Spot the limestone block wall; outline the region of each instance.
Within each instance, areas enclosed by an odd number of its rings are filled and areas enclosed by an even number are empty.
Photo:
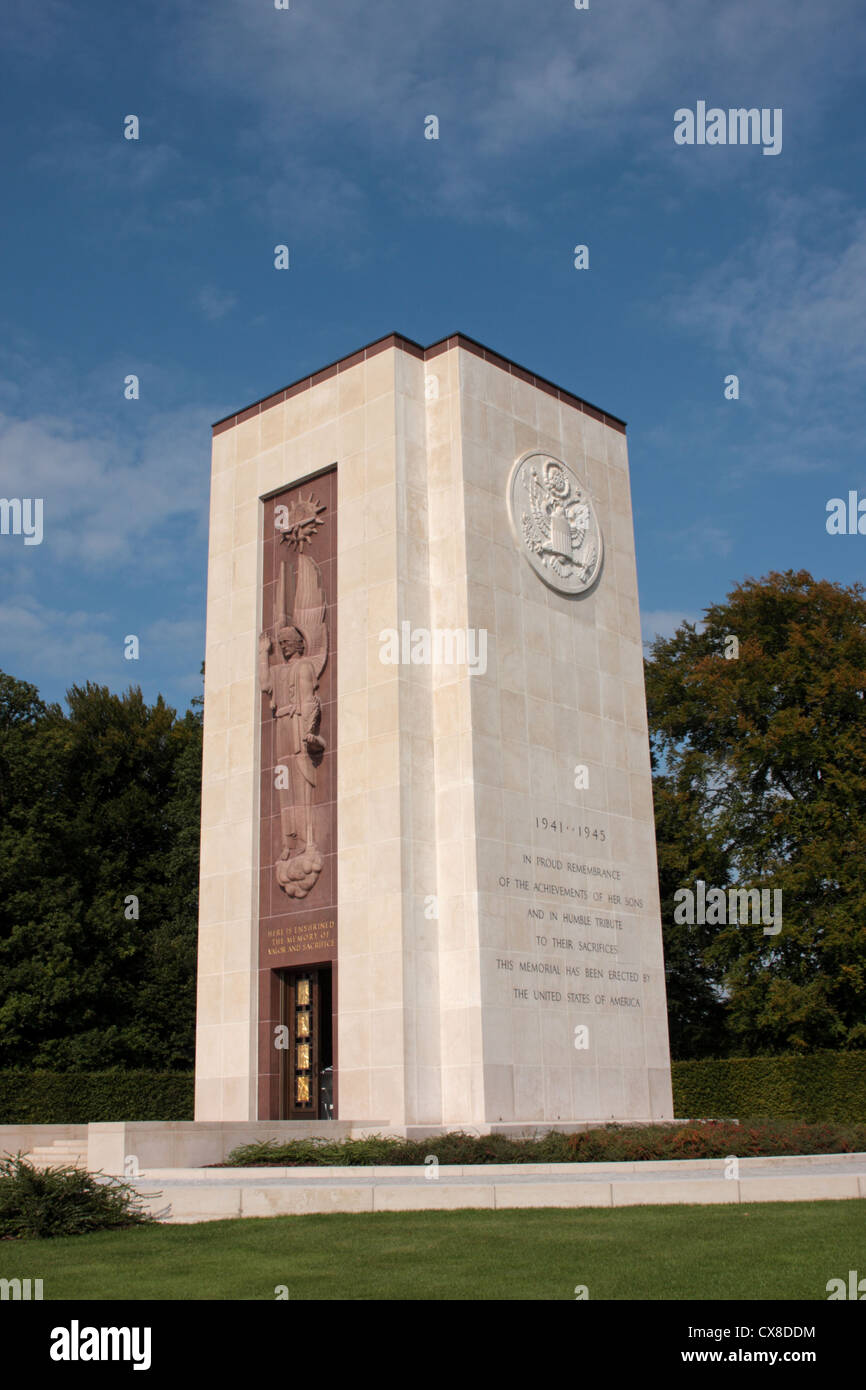
[[[398,711],[398,669],[379,662],[378,631],[397,624],[397,534],[395,349],[376,345],[236,416],[215,434],[213,446],[206,653],[197,1023],[196,1117],[209,1120],[256,1118],[257,900],[259,748],[256,655],[260,611],[262,498],[338,464],[338,506],[346,521],[338,529],[338,602],[341,639],[338,694],[340,1109],[384,1118],[403,1107],[404,1071],[401,1052],[392,1045],[403,1019],[401,907],[403,888]]]
[[[339,1120],[386,1125],[451,1125],[672,1114],[639,621],[625,435],[614,421],[460,337],[428,349],[392,336],[216,426],[213,445],[205,690],[196,1085],[197,1120],[254,1121],[257,1108],[259,705],[255,659],[260,617],[262,499],[337,465],[338,1009]],[[575,599],[556,594],[532,572],[511,535],[505,500],[508,475],[518,455],[539,447],[568,462],[590,489],[605,537],[605,564],[595,589]],[[616,869],[637,909],[601,904],[621,925],[583,932],[584,937],[612,934],[618,950],[605,961],[604,1006],[518,997],[513,990],[535,983],[520,961],[558,965],[560,993],[587,992],[586,977],[563,973],[585,964],[576,947],[552,948],[553,929],[531,930],[527,909],[539,896],[514,886],[526,858],[565,856]],[[382,632],[485,631],[487,671],[471,674],[466,664],[383,661]],[[610,966],[639,976],[640,1007],[607,1006]],[[566,868],[543,875],[563,888],[590,880]],[[576,825],[605,829],[604,841],[577,839]],[[589,788],[574,788],[575,764],[588,766]],[[589,1026],[589,1047],[574,1048],[574,1027]],[[569,833],[537,827],[542,816],[569,824]]]
[[[478,939],[483,1020],[484,1120],[666,1117],[672,1115],[665,995],[640,625],[625,434],[618,428],[462,349],[459,355],[462,472],[469,624],[489,631],[488,671],[470,680]],[[556,592],[535,574],[514,542],[506,506],[507,483],[516,458],[538,449],[568,463],[591,493],[605,542],[601,578],[587,593],[572,597]],[[597,942],[600,931],[566,923],[557,898],[515,887],[518,879],[566,888],[595,882],[565,866],[584,862],[621,873],[622,879],[606,881],[598,913],[622,925],[599,929],[615,940],[616,953],[597,957],[580,950],[579,938]],[[555,976],[521,972],[521,964],[555,966]],[[575,1027],[588,1028],[588,1046],[575,1048]],[[532,998],[539,983],[565,999]],[[589,786],[575,786],[577,765],[586,767]],[[590,1002],[568,1005],[567,994],[590,995]],[[526,916],[530,907],[545,914],[537,923]],[[540,869],[538,857],[564,867]],[[587,961],[603,973],[587,979]],[[610,970],[635,979],[611,981]],[[529,999],[514,994],[529,983]],[[641,905],[626,911],[625,898]]]

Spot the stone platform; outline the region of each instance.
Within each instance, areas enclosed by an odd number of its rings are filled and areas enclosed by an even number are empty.
[[[233,1149],[256,1142],[307,1139],[339,1140],[380,1136],[432,1141],[448,1131],[444,1126],[418,1126],[394,1125],[384,1119],[378,1122],[326,1121],[172,1121],[102,1122],[85,1125],[0,1125],[0,1154],[21,1152],[38,1166],[74,1164],[95,1171],[122,1177],[144,1170],[195,1169],[224,1162]],[[610,1120],[590,1120],[552,1124],[515,1123],[470,1126],[464,1131],[473,1135],[504,1134],[514,1138],[525,1138],[554,1131],[572,1133],[608,1125]],[[661,1122],[646,1120],[630,1124],[684,1124],[683,1120]]]
[[[657,1162],[440,1166],[431,1177],[431,1165],[412,1167],[386,1166],[366,1168],[275,1168],[199,1170],[157,1169],[141,1173],[133,1184],[147,1199],[147,1208],[168,1224],[184,1224],[232,1218],[306,1214],[430,1210],[535,1208],[612,1207],[665,1204],[703,1204],[866,1199],[866,1153],[799,1157],[739,1159],[739,1178],[726,1177],[728,1159]]]

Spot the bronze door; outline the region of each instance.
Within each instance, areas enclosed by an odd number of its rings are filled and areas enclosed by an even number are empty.
[[[287,971],[283,975],[284,1017],[288,1032],[288,1047],[285,1052],[285,1073],[283,1085],[284,1117],[291,1120],[328,1118],[328,1096],[331,1078],[331,968],[318,966]]]

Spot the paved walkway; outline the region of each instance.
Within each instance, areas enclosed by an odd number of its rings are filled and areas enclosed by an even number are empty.
[[[478,1208],[486,1209],[724,1203],[855,1199],[866,1197],[866,1153],[806,1157],[721,1159],[638,1163],[543,1164],[348,1168],[163,1169],[143,1171],[133,1182],[151,1211],[170,1223],[188,1223],[234,1217],[313,1213]]]

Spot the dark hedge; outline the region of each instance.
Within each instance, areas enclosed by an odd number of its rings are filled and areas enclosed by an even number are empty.
[[[83,1073],[2,1070],[0,1074],[0,1124],[84,1124],[90,1122],[162,1120],[192,1120],[194,1107],[194,1078],[191,1072],[122,1071]]]
[[[808,1122],[866,1122],[866,1052],[825,1053],[673,1062],[674,1115],[679,1118],[793,1119]],[[192,1072],[116,1071],[93,1073],[0,1070],[0,1124],[46,1124],[156,1120],[192,1120],[194,1105],[194,1080]]]
[[[859,1051],[685,1061],[673,1062],[674,1115],[681,1118],[716,1117],[797,1119],[809,1122],[831,1121],[856,1123],[866,1121],[866,1052]]]

